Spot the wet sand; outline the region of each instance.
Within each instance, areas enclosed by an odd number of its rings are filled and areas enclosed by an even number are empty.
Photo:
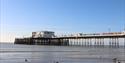
[[[19,45],[15,44],[17,45],[11,44],[0,44],[0,63],[56,63],[58,61],[60,63],[113,63],[113,58],[116,58],[122,62],[120,63],[125,63],[124,58],[125,60],[125,48],[110,48],[106,47],[102,48],[89,47],[69,46],[49,46],[33,45]]]

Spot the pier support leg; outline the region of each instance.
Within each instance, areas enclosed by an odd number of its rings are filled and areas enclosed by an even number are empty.
[[[109,38],[109,47],[111,47],[111,38]]]
[[[86,39],[84,39],[84,45],[86,48]]]
[[[94,45],[96,48],[97,44],[96,46],[97,43],[95,42],[97,42],[95,37],[95,41]]]
[[[119,42],[118,44],[119,40],[118,37],[117,39],[116,37],[116,47],[119,47]]]
[[[89,39],[87,39],[87,47],[89,47]]]
[[[92,39],[90,39],[90,48],[92,45]]]
[[[105,43],[104,45],[104,43],[105,39],[103,37],[102,43],[104,48]]]
[[[125,38],[123,38],[124,40],[124,49],[125,47]]]
[[[97,43],[97,39],[95,37],[95,42],[94,46],[97,47],[98,46]]]

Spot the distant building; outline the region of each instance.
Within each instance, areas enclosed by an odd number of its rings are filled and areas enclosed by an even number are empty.
[[[35,38],[41,37],[42,39],[42,37],[45,38],[50,38],[55,37],[55,33],[52,31],[42,31],[38,32],[32,32],[32,37]]]

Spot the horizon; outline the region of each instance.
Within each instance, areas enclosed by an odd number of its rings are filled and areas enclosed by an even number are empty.
[[[43,30],[54,31],[54,32],[63,34],[64,33],[82,33],[80,32],[87,33],[92,33],[111,32],[120,32],[125,31],[125,0],[93,0],[95,1],[91,0],[10,0],[0,0],[1,6],[0,4],[1,9],[1,13],[0,17],[1,19],[0,24],[0,42],[14,42],[15,37],[31,36],[31,32],[36,31]]]

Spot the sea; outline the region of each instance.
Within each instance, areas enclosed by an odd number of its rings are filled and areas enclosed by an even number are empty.
[[[115,48],[111,48],[107,46],[108,47],[92,47],[76,46],[53,46],[37,45],[25,45],[21,44],[5,43],[0,43],[0,63],[114,63],[116,62],[125,63],[125,48],[123,47]],[[115,57],[116,61],[112,59],[114,59]]]

